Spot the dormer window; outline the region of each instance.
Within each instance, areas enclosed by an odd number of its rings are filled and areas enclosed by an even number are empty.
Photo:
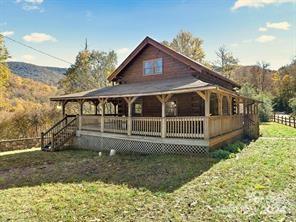
[[[162,74],[163,70],[163,62],[162,58],[156,58],[158,59],[146,60],[144,62],[144,69],[143,71],[144,75],[149,75]]]

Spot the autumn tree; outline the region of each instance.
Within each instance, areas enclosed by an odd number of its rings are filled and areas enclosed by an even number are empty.
[[[5,86],[10,75],[10,71],[8,67],[7,66],[6,62],[9,57],[9,55],[6,47],[5,46],[3,37],[0,33],[0,91],[2,87]]]
[[[216,52],[216,56],[217,58],[213,65],[213,69],[219,72],[225,76],[225,77],[230,78],[231,76],[232,71],[237,67],[239,60],[233,56],[232,52],[229,51],[225,46],[221,46]]]
[[[98,88],[106,86],[108,84],[107,79],[108,75],[112,73],[116,67],[117,61],[117,56],[114,51],[106,52],[101,52],[96,50],[90,51],[86,45],[85,49],[78,53],[76,59],[75,64],[68,69],[66,73],[66,78],[60,81],[59,86],[65,93],[70,93],[82,91],[87,90],[94,88]]]
[[[198,37],[193,36],[193,34],[189,32],[184,31],[180,31],[174,38],[171,42],[167,41],[163,41],[163,44],[184,55],[198,62],[203,62],[205,55],[204,51],[202,47],[203,41]]]
[[[257,66],[261,69],[259,69],[259,73],[258,74],[260,87],[261,91],[263,91],[266,84],[265,82],[266,80],[266,76],[267,70],[270,65],[270,63],[264,61],[261,61],[257,62]]]

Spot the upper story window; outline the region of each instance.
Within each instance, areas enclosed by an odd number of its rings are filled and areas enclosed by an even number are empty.
[[[149,75],[162,74],[163,72],[163,62],[162,58],[157,58],[159,59],[145,60],[144,63],[144,75]]]

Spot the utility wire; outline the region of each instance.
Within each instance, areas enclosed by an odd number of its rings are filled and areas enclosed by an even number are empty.
[[[68,64],[73,65],[72,63],[61,58],[59,58],[50,54],[47,53],[38,49],[32,47],[23,43],[12,38],[4,35],[0,33],[0,37],[1,36],[11,41],[21,45],[25,47],[29,48],[41,54],[43,54],[50,57]]]

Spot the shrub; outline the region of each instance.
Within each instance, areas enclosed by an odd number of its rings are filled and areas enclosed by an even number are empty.
[[[235,157],[235,153],[239,153],[246,145],[242,142],[240,141],[236,141],[235,143],[229,144],[225,146],[220,149],[216,150],[212,152],[211,153],[211,157],[217,159],[226,159]]]
[[[290,115],[295,116],[296,116],[296,98],[293,98],[289,100],[289,106],[290,106],[292,110],[292,114]]]
[[[211,153],[211,157],[217,159],[225,159],[229,158],[230,154],[231,154],[230,152],[226,150],[225,150],[220,149],[216,150],[212,152]]]
[[[241,151],[245,146],[245,144],[240,141],[237,141],[237,142],[230,144],[229,144],[222,148],[224,150],[228,151],[232,153],[237,153]]]

